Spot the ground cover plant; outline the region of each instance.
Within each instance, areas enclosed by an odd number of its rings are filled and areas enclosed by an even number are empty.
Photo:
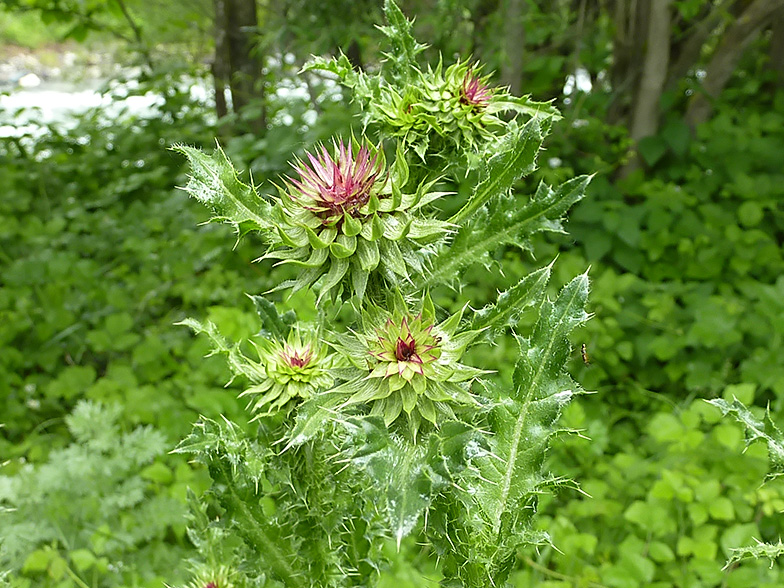
[[[213,144],[215,131],[206,106],[192,100],[176,71],[128,88],[119,85],[119,94],[155,92],[162,97],[151,113],[122,112],[113,121],[97,108],[61,124],[33,125],[0,142],[0,276],[1,357],[0,375],[0,566],[13,586],[161,586],[164,581],[184,583],[188,571],[182,563],[195,551],[185,532],[188,487],[201,492],[208,476],[188,466],[186,457],[167,454],[199,415],[240,417],[242,409],[231,394],[220,389],[228,371],[219,360],[204,360],[209,344],[194,343],[186,331],[171,327],[189,314],[201,313],[237,337],[253,334],[251,314],[231,306],[249,289],[267,290],[271,282],[249,262],[254,258],[252,239],[229,251],[220,228],[202,224],[209,217],[200,205],[176,197],[176,186],[184,182],[183,163],[166,149],[162,138],[173,133],[193,144]],[[276,160],[257,156],[257,165],[277,170]],[[143,452],[130,442],[142,436],[152,441]],[[323,127],[312,123],[309,132],[319,136]]]
[[[245,262],[216,250],[212,228],[201,228],[202,239],[192,240],[193,226],[203,220],[199,207],[185,208],[170,199],[181,165],[164,150],[160,138],[175,126],[193,142],[211,141],[212,131],[203,121],[203,110],[174,90],[151,118],[125,114],[113,123],[98,111],[88,111],[68,125],[37,128],[4,140],[0,146],[3,197],[0,201],[2,356],[0,363],[0,464],[0,565],[14,586],[111,586],[128,585],[159,586],[193,549],[185,535],[186,487],[201,488],[205,478],[168,452],[198,413],[231,413],[235,408],[212,393],[212,379],[222,377],[223,366],[206,363],[187,337],[171,328],[187,308],[205,309],[224,324],[231,324],[233,314],[221,310],[225,297],[232,299],[244,291],[233,275],[244,272]],[[202,261],[182,263],[181,251],[190,251]],[[210,266],[220,259],[220,272]]]
[[[584,175],[552,187],[542,182],[530,197],[514,195],[514,182],[535,170],[537,155],[557,113],[551,106],[513,97],[487,86],[475,67],[460,62],[445,69],[421,69],[416,59],[423,48],[410,34],[411,24],[392,1],[384,3],[390,49],[377,75],[356,73],[345,58],[310,66],[335,72],[366,108],[365,135],[338,138],[295,161],[274,194],[243,182],[220,148],[209,155],[185,145],[174,148],[189,157],[192,170],[186,191],[212,209],[215,221],[231,223],[239,236],[257,231],[268,246],[262,258],[297,267],[294,277],[275,286],[267,295],[251,296],[263,326],[259,335],[244,342],[229,342],[212,323],[190,319],[183,323],[208,337],[236,375],[247,380],[248,412],[259,425],[249,431],[228,419],[201,418],[177,450],[207,466],[213,484],[194,504],[198,524],[191,532],[204,557],[197,567],[192,586],[372,586],[389,563],[383,547],[390,542],[397,548],[411,535],[437,560],[442,583],[448,586],[504,586],[521,547],[547,545],[549,536],[532,525],[540,493],[571,482],[541,468],[561,411],[581,389],[563,368],[571,353],[569,334],[587,320],[588,275],[575,276],[552,300],[547,291],[552,265],[532,271],[482,309],[470,309],[468,302],[452,314],[434,304],[429,292],[431,284],[461,285],[461,271],[474,264],[496,267],[492,254],[504,245],[526,251],[535,232],[562,230],[561,218],[582,196],[590,178]],[[514,365],[465,363],[466,350],[511,336],[518,348]],[[278,310],[271,293],[312,289],[318,294],[309,318]],[[451,217],[441,218],[438,203],[458,195],[439,189],[443,178],[468,177],[473,189]]]
[[[691,98],[702,93],[702,71],[741,10],[763,4],[674,0],[671,61],[680,61],[682,42],[725,6],[733,6],[707,40],[696,68],[681,72],[661,99],[658,130],[638,144],[642,155],[638,170],[621,178],[633,145],[622,109],[635,102],[630,86],[618,86],[614,68],[630,53],[618,40],[608,7],[626,3],[527,3],[517,34],[504,12],[513,2],[438,2],[418,14],[413,28],[434,44],[417,55],[422,66],[414,76],[440,91],[458,68],[471,67],[485,87],[507,85],[505,38],[524,56],[517,94],[532,92],[538,102],[555,96],[563,120],[553,124],[535,170],[515,184],[517,194],[532,194],[540,180],[555,187],[579,174],[599,172],[569,214],[568,233],[543,232],[530,236],[534,260],[514,246],[500,246],[487,259],[504,270],[488,272],[482,262],[462,267],[458,292],[434,279],[427,285],[440,322],[469,304],[465,318],[553,258],[549,295],[591,266],[591,321],[573,333],[568,369],[594,395],[568,403],[559,426],[584,432],[555,439],[543,469],[580,481],[584,495],[567,487],[540,495],[535,529],[548,532],[554,545],[519,549],[508,580],[515,587],[781,586],[781,562],[732,555],[774,555],[782,529],[782,478],[763,479],[777,468],[761,443],[744,450],[743,429],[703,399],[741,400],[753,417],[743,420],[775,440],[770,422],[782,423],[781,388],[781,162],[784,101],[768,55],[779,33],[769,28],[748,45],[708,121],[690,130],[682,122]],[[155,92],[171,98],[156,117],[107,120],[107,113],[88,113],[71,132],[54,127],[20,140],[0,138],[0,466],[0,566],[12,586],[186,586],[189,561],[228,566],[244,542],[214,524],[220,509],[191,502],[191,522],[182,523],[190,487],[198,497],[210,486],[209,472],[184,454],[167,454],[200,414],[219,422],[223,413],[250,439],[270,417],[255,419],[243,407],[264,394],[238,395],[261,382],[232,377],[223,357],[204,358],[212,341],[173,324],[192,316],[232,341],[253,340],[268,354],[250,292],[274,302],[281,316],[294,309],[300,323],[317,319],[313,288],[264,294],[282,280],[297,279],[297,260],[269,269],[274,260],[251,264],[267,250],[261,233],[250,232],[230,251],[230,226],[199,224],[209,217],[198,202],[173,190],[187,183],[185,158],[164,149],[170,140],[212,149],[215,134],[237,169],[250,171],[260,194],[283,197],[267,180],[285,188],[284,176],[301,179],[287,162],[319,155],[322,140],[331,158],[335,130],[346,144],[378,146],[380,129],[404,141],[405,132],[430,136],[430,146],[446,151],[455,141],[409,121],[405,113],[373,111],[391,94],[366,86],[364,99],[347,104],[359,80],[372,81],[381,53],[373,2],[350,4],[364,16],[352,22],[330,2],[315,4],[296,0],[257,6],[266,24],[261,39],[268,128],[262,134],[235,124],[235,136],[214,127],[214,104],[198,104],[171,79]],[[421,546],[424,521],[397,546],[394,536],[380,542],[380,588],[434,585],[442,578],[434,548]],[[443,222],[455,215],[473,192],[481,158],[452,151],[455,158],[434,191],[455,192],[418,209]],[[479,336],[458,363],[488,369],[514,365],[520,354],[515,338],[500,335],[490,347]],[[417,186],[445,162],[408,144],[409,186]],[[367,76],[353,78],[340,59],[296,75],[310,53],[331,55],[339,45]],[[140,20],[157,63],[176,55]],[[138,435],[155,442],[124,464],[120,451]],[[350,302],[329,321],[333,331],[355,322]],[[529,336],[537,314],[529,307],[517,320],[517,332]],[[397,140],[384,141],[385,170],[395,164]],[[319,94],[342,75],[352,92]],[[350,133],[345,111],[367,105]],[[590,90],[574,82],[575,67],[594,83]],[[508,386],[511,372],[479,375]],[[436,103],[413,92],[422,115]],[[258,364],[252,343],[237,350]],[[126,1],[131,15],[139,17],[136,0]],[[97,489],[93,496],[81,496],[80,485]],[[261,506],[274,516],[273,496]],[[415,15],[418,3],[407,2],[406,14]],[[440,110],[431,120],[448,125]],[[584,342],[589,365],[578,351]]]

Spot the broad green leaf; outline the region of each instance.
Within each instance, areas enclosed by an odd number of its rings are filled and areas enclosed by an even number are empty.
[[[664,139],[658,136],[649,136],[641,139],[638,144],[638,151],[646,163],[651,166],[655,165],[664,155],[667,151],[667,144]]]
[[[188,183],[183,189],[212,210],[215,216],[212,220],[231,223],[241,235],[253,230],[262,230],[270,228],[270,215],[271,205],[258,195],[253,187],[245,184],[239,180],[236,170],[218,145],[210,157],[199,149],[183,145],[174,145],[172,149],[188,157],[191,167],[191,173]]]

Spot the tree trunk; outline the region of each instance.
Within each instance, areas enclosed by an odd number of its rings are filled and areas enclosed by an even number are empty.
[[[226,0],[227,14],[227,36],[229,51],[231,71],[230,84],[232,95],[233,109],[236,114],[247,106],[252,99],[256,98],[262,101],[259,115],[251,118],[250,123],[251,128],[257,132],[263,132],[266,126],[266,113],[263,103],[264,98],[261,65],[255,54],[254,37],[257,33],[258,25],[255,0]]]
[[[704,17],[692,26],[688,37],[673,47],[673,61],[669,69],[665,88],[672,91],[681,79],[685,77],[688,73],[698,62],[701,56],[703,47],[711,35],[722,22],[724,15],[737,0],[728,0],[714,5]]]
[[[215,16],[215,55],[212,66],[217,114],[221,118],[229,112],[225,91],[228,87],[231,91],[231,112],[238,115],[253,99],[257,101],[258,108],[256,116],[246,112],[240,128],[250,130],[258,134],[263,134],[266,128],[266,113],[261,61],[256,54],[254,40],[258,27],[255,0],[213,0]]]
[[[231,74],[228,43],[227,42],[227,21],[225,0],[214,0],[213,4],[215,15],[214,39],[215,43],[215,54],[211,68],[213,77],[216,108],[216,112],[219,119],[224,117],[229,113],[225,94],[229,79]]]
[[[356,39],[352,39],[345,52],[345,54],[354,69],[361,70],[363,67],[363,62],[360,44]]]
[[[655,0],[650,4],[649,22],[647,34],[647,43],[642,72],[632,114],[631,137],[635,142],[644,137],[653,135],[658,131],[660,98],[663,90],[669,63],[670,33],[670,0]]]
[[[780,88],[784,87],[784,7],[774,14],[772,23],[770,44],[768,52],[769,58],[769,68],[777,74],[777,86]]]
[[[504,0],[502,7],[504,20],[502,60],[500,76],[502,84],[508,86],[512,95],[519,96],[522,92],[523,62],[525,43],[525,33],[523,22],[524,0]]]
[[[613,98],[608,114],[609,123],[618,123],[627,120],[631,108],[635,101],[635,95],[638,87],[647,29],[647,19],[650,12],[650,2],[658,0],[615,0],[613,10],[614,31],[613,54],[613,62],[610,73]]]
[[[712,103],[719,95],[728,82],[744,49],[772,19],[775,13],[784,6],[784,0],[754,0],[743,12],[737,20],[730,25],[705,69],[706,73],[702,86],[702,92],[694,96],[690,102],[685,117],[686,122],[692,129],[708,119],[712,110]]]

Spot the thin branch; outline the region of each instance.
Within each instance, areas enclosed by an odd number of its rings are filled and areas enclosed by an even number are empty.
[[[125,4],[124,0],[114,0],[119,7],[125,19],[132,31],[139,51],[143,57],[149,69],[153,70],[153,64],[151,56],[145,45],[141,30],[138,24],[136,23]]]
[[[705,69],[706,73],[700,93],[694,95],[688,107],[685,117],[686,122],[692,129],[709,118],[713,108],[713,102],[719,95],[729,81],[744,50],[766,25],[770,23],[775,13],[784,7],[784,0],[754,0],[728,28]]]

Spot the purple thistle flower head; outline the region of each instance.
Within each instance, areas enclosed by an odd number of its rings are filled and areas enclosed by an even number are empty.
[[[313,358],[313,353],[309,345],[306,345],[301,348],[294,347],[286,343],[283,349],[280,353],[280,357],[292,368],[301,368],[307,366]]]
[[[324,145],[320,146],[315,155],[306,153],[309,164],[299,160],[293,167],[299,175],[299,179],[288,178],[287,182],[290,188],[290,197],[305,208],[313,211],[326,220],[347,214],[357,216],[358,210],[368,202],[377,183],[384,183],[386,178],[381,178],[385,165],[380,153],[380,149],[372,149],[365,145],[361,146],[355,154],[350,140],[347,146],[341,139],[334,145],[334,156],[330,154]]]
[[[409,382],[415,374],[424,375],[423,366],[437,360],[439,354],[437,338],[431,334],[433,324],[423,325],[424,318],[421,313],[415,316],[409,317],[404,316],[400,319],[393,321],[389,318],[383,328],[376,333],[376,340],[369,349],[370,354],[385,365],[385,378],[397,374]]]
[[[396,358],[400,362],[410,361],[418,363],[422,363],[422,359],[417,353],[417,345],[415,340],[410,336],[406,341],[399,337],[397,341],[395,353]]]
[[[466,73],[461,86],[461,90],[460,103],[471,106],[476,109],[481,109],[486,107],[490,102],[492,95],[491,91],[480,79],[473,75],[473,72],[470,68]]]

